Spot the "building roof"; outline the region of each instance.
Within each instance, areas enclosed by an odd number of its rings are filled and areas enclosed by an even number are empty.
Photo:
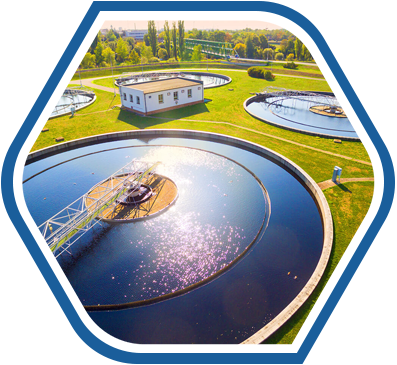
[[[174,89],[195,86],[202,85],[202,82],[195,80],[189,80],[178,77],[175,78],[163,79],[155,81],[146,82],[123,86],[132,89],[139,90],[143,91],[144,94],[148,94],[156,92],[164,91]]]

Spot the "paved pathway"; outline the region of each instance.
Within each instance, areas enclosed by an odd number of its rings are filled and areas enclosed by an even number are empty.
[[[256,130],[226,122],[212,121],[201,120],[183,119],[179,119],[177,120],[184,121],[200,123],[220,124],[232,126],[237,128],[246,130],[250,132],[256,133],[271,138],[296,145],[300,147],[307,148],[319,152],[349,160],[361,163],[367,165],[372,166],[371,162],[361,160],[327,151],[316,148],[283,138],[266,133]],[[160,117],[148,116],[147,118],[171,120],[175,120],[170,118],[164,118]]]
[[[374,178],[341,178],[340,181],[341,185],[342,184],[346,182],[352,182],[357,181],[355,182],[370,181],[374,181]],[[331,180],[328,180],[318,183],[319,186],[322,190],[339,185],[339,183],[335,183]]]
[[[105,91],[112,92],[116,91],[116,94],[120,94],[117,87],[115,89],[99,85],[93,83],[94,80],[108,78],[111,76],[102,76],[104,77],[99,77],[84,79],[81,80],[82,85],[85,86]],[[282,74],[276,74],[275,72],[274,76],[289,77],[302,79],[313,80],[326,81],[325,79],[321,78],[306,77],[302,76],[297,76]],[[199,69],[191,68],[193,69],[172,69],[162,70],[162,72],[188,71],[190,70],[197,71],[207,71],[201,68]],[[248,72],[245,70],[228,69],[216,68],[212,68],[208,70],[213,70],[220,71],[222,70],[238,72]],[[72,80],[69,84],[76,84],[76,85],[80,84],[80,80]],[[115,78],[119,77],[123,75],[114,75],[114,79]],[[136,72],[136,74],[140,74],[140,72]]]

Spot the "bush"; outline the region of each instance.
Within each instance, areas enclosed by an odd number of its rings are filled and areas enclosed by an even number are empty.
[[[248,74],[250,77],[259,78],[266,79],[264,80],[270,81],[274,80],[274,76],[271,72],[271,71],[264,69],[266,68],[260,67],[252,67],[247,70]]]
[[[259,67],[250,67],[247,71],[249,76],[251,77],[258,78],[263,78],[263,69]]]
[[[166,61],[172,63],[179,62],[174,58],[170,58]]]
[[[293,62],[289,62],[291,63],[287,63],[283,65],[283,68],[292,69],[296,69],[297,67],[297,65]]]
[[[263,78],[268,81],[273,81],[275,77],[274,76],[271,72],[272,71],[266,70],[262,70],[264,71],[263,74]]]
[[[153,63],[160,62],[160,60],[156,57],[152,57],[149,59],[149,63]]]
[[[278,53],[275,55],[275,59],[278,60],[283,60],[284,58],[284,57],[283,53]]]

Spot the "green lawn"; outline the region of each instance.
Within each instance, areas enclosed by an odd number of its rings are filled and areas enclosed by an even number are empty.
[[[243,108],[243,101],[250,97],[252,92],[257,92],[270,85],[300,90],[331,91],[326,81],[286,77],[278,77],[272,82],[248,77],[246,72],[226,70],[213,72],[230,76],[233,80],[231,84],[218,88],[205,90],[205,98],[212,99],[210,102],[155,115],[151,117],[142,117],[113,106],[121,104],[119,96],[114,97],[113,93],[96,89],[97,101],[92,105],[77,112],[73,118],[66,116],[49,120],[45,126],[50,131],[41,133],[31,150],[36,150],[55,144],[55,138],[62,136],[67,141],[79,138],[105,133],[138,129],[166,128],[187,129],[213,132],[238,137],[265,146],[287,157],[304,169],[317,182],[330,179],[335,165],[342,167],[344,177],[373,177],[372,165],[332,155],[334,153],[358,160],[370,162],[369,156],[361,142],[344,142],[337,144],[331,139],[320,138],[281,129],[267,124],[250,116]],[[292,343],[317,298],[336,266],[365,215],[372,200],[373,183],[368,182],[342,184],[324,192],[334,217],[334,245],[329,264],[321,282],[307,302],[290,321],[269,338],[265,343]],[[96,82],[112,87],[112,80],[108,78]]]

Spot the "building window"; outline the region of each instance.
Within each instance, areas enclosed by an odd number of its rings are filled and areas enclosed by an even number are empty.
[[[178,100],[178,92],[177,91],[173,93],[174,99],[174,100]]]
[[[164,103],[163,94],[159,94],[158,97],[159,104],[160,104]]]
[[[133,95],[130,95],[130,102],[133,103]]]
[[[124,100],[127,100],[126,95],[126,93],[123,93],[123,96]]]
[[[192,89],[188,89],[188,98],[191,98],[192,96]]]
[[[138,95],[136,98],[136,103],[139,104],[140,104],[140,98]]]

